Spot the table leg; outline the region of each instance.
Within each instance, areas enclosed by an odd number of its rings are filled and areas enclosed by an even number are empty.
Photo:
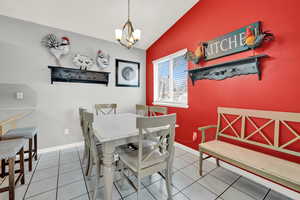
[[[173,174],[173,166],[174,160],[175,148],[173,145],[173,149],[171,154],[170,163],[170,170],[169,168],[171,175],[170,180],[169,181],[172,186],[173,182],[173,178],[172,180]]]
[[[112,200],[112,194],[114,175],[114,168],[113,164],[114,156],[114,150],[115,150],[114,146],[108,143],[104,143],[103,146],[103,166],[104,184],[104,199],[107,200]]]

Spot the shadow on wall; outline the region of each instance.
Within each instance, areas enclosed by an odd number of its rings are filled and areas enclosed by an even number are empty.
[[[14,84],[0,83],[0,108],[18,108],[31,107],[35,107],[37,104],[37,97],[36,93],[33,89],[28,86],[24,84]]]

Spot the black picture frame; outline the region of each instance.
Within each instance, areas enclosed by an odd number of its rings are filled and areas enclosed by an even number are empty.
[[[116,59],[116,86],[119,87],[140,87],[140,63],[138,62],[131,61],[119,59]],[[120,83],[121,78],[119,77],[122,76],[119,72],[119,68],[121,67],[120,63],[123,63],[128,64],[132,66],[136,66],[136,70],[138,70],[138,79],[137,84],[130,84]]]

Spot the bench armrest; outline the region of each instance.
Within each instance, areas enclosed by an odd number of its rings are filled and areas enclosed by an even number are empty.
[[[198,130],[200,131],[204,131],[202,130],[206,131],[204,130],[212,128],[217,128],[217,125],[209,125],[207,126],[199,127]]]
[[[217,128],[217,125],[209,125],[207,126],[199,127],[198,130],[201,131],[202,136],[201,143],[204,143],[206,140],[206,135],[205,130],[212,128]]]

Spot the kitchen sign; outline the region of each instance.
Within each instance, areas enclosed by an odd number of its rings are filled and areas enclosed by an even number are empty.
[[[237,53],[249,50],[248,46],[244,46],[246,28],[250,26],[251,26],[254,31],[255,35],[259,34],[260,32],[260,28],[261,24],[259,21],[239,29],[233,32],[224,35],[213,40],[207,41],[207,45],[205,47],[205,61],[206,61],[218,58]]]

